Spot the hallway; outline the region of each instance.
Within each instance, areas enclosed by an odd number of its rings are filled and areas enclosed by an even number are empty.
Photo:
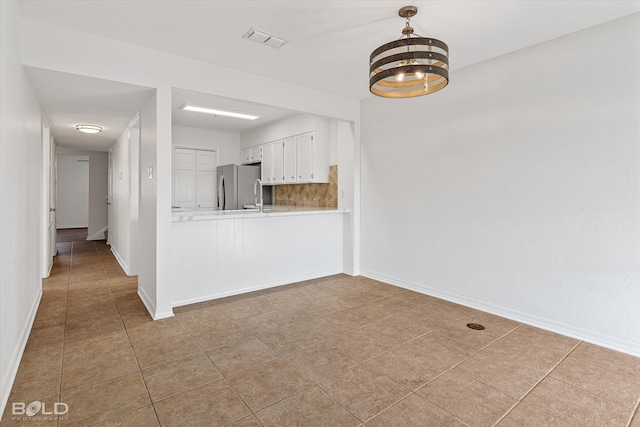
[[[104,241],[86,242],[86,230],[61,230],[58,235],[58,253],[51,276],[43,282],[43,296],[2,421],[2,426],[179,426],[364,426],[545,426],[581,426],[595,425],[639,427],[640,359],[448,302],[362,277],[339,275],[178,308],[173,318],[153,322],[137,295],[137,278],[125,276]],[[12,416],[13,403],[39,403],[50,413],[57,401],[69,407],[57,420],[43,415],[40,421]],[[466,328],[467,322],[482,323],[487,329],[479,331]]]

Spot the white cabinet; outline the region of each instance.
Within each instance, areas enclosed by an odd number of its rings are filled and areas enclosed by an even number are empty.
[[[329,160],[327,142],[316,140],[314,132],[308,132],[303,134],[287,138],[283,140],[260,146],[262,151],[262,179],[265,184],[316,183],[329,183]]]
[[[327,142],[316,139],[314,132],[310,132],[297,137],[297,159],[298,183],[329,183],[329,159]]]
[[[255,163],[260,162],[261,162],[263,157],[263,153],[262,146],[256,146],[258,147],[253,147],[250,149],[251,153],[250,154],[251,162]]]
[[[172,205],[184,209],[201,209],[205,210],[215,208],[216,196],[216,178],[217,157],[215,151],[200,150],[176,148],[174,154],[173,193],[173,201]]]
[[[301,183],[313,181],[313,169],[312,165],[313,157],[313,149],[312,145],[313,141],[313,133],[309,133],[297,137],[297,172],[298,176],[297,181]]]
[[[273,167],[274,184],[282,184],[285,182],[284,161],[284,145],[283,141],[281,141],[272,143]]]
[[[272,171],[273,180],[267,183],[274,184],[281,184],[296,183],[296,137],[287,138],[287,139],[269,144],[272,158]],[[265,164],[263,160],[263,172],[264,170]]]
[[[275,179],[273,163],[273,143],[263,144],[262,149],[261,176],[263,184],[267,185],[271,185],[274,183]]]
[[[248,216],[232,219],[221,216],[214,220],[175,221],[171,225],[171,282],[177,285],[172,286],[171,302],[174,307],[227,296],[340,273],[343,269],[343,232],[344,214],[337,211],[324,211],[306,215],[290,214],[259,218]]]
[[[291,137],[284,140],[283,145],[283,165],[284,183],[297,183],[296,175],[297,157],[296,158],[297,148],[297,137]]]
[[[261,162],[262,158],[262,146],[253,147],[247,148],[241,150],[241,164],[249,164]]]
[[[274,177],[273,184],[281,184],[296,183],[296,138],[292,137],[284,140],[272,143],[273,167],[273,171]]]
[[[246,164],[251,162],[251,148],[241,149],[241,164]]]

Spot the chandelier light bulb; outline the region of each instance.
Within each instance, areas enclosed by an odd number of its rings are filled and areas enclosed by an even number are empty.
[[[402,73],[395,74],[397,75],[395,77],[396,81],[400,82],[404,81],[404,75],[405,77],[404,73],[400,72]]]

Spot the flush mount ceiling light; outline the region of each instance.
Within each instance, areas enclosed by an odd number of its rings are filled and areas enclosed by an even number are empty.
[[[104,129],[100,126],[87,124],[80,124],[76,125],[76,130],[77,130],[84,133],[93,134],[101,132]]]
[[[206,107],[201,106],[191,105],[185,103],[180,106],[180,110],[187,111],[196,112],[210,114],[216,116],[221,116],[237,118],[249,120],[254,120],[259,118],[259,116],[236,112],[217,109]]]
[[[370,57],[370,76],[369,86],[372,93],[378,96],[390,98],[408,98],[420,96],[438,91],[446,86],[449,80],[448,75],[448,46],[440,40],[414,35],[414,30],[410,25],[410,18],[417,14],[417,6],[404,6],[399,11],[399,16],[406,19],[405,27],[402,31],[403,36],[399,39],[385,44],[373,51]]]
[[[275,36],[263,31],[254,28],[250,28],[242,37],[247,39],[253,41],[275,48],[279,48],[288,42],[281,38]]]

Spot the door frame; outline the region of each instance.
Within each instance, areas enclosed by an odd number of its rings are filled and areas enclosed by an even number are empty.
[[[56,245],[55,208],[56,204],[55,145],[54,139],[51,135],[50,127],[44,115],[41,118],[41,196],[41,278],[49,277],[53,264],[53,258],[56,254]]]

